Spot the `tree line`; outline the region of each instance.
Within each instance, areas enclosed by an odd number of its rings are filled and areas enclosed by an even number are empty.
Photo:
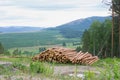
[[[97,55],[101,57],[120,57],[120,0],[111,0],[110,4],[109,2],[105,2],[110,5],[110,8],[112,12],[112,20],[107,20],[103,23],[101,23],[97,21],[94,22],[88,30],[85,30],[85,31],[82,38],[82,44],[83,42],[82,50],[84,51],[88,51],[92,53],[94,54],[92,55]],[[106,0],[105,0],[103,1],[108,1]]]
[[[110,45],[111,41],[111,30],[112,24],[111,20],[107,19],[109,20],[104,20],[106,21],[102,23],[98,21],[94,21],[88,30],[85,30],[82,37],[82,43],[83,47],[82,45],[82,50],[86,52],[87,51],[93,54],[94,55],[101,56],[99,57],[103,57],[112,56],[110,55],[111,49],[111,43]]]

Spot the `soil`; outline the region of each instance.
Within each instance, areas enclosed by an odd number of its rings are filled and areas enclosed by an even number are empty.
[[[11,62],[0,61],[0,65],[9,65],[13,63]]]
[[[67,74],[76,72],[79,73],[83,73],[89,71],[95,72],[95,73],[99,74],[98,68],[96,67],[88,66],[84,66],[80,65],[76,66],[68,65],[70,66],[55,66],[54,69],[54,74]]]

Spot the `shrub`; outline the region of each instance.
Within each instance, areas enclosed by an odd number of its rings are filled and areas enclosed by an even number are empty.
[[[42,73],[46,75],[54,74],[53,73],[53,66],[51,66],[51,65],[47,63],[40,62],[36,61],[38,62],[31,62],[30,65],[30,72],[35,73]]]
[[[20,70],[24,72],[28,72],[28,67],[27,67],[24,65],[20,63],[16,62],[12,64],[13,67]]]

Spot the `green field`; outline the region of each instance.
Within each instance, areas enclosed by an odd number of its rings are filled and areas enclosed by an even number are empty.
[[[62,45],[63,42],[70,44],[68,43],[79,42],[80,40],[80,38],[71,38],[67,39],[69,38],[65,38],[58,32],[60,31],[54,30],[42,30],[44,31],[36,32],[32,32],[16,33],[1,33],[0,36],[0,41],[6,49],[13,48],[27,47],[42,46],[58,45]]]
[[[48,45],[38,46],[26,47],[21,47],[17,48],[16,46],[16,48],[12,48],[8,49],[11,54],[14,50],[16,50],[17,49],[23,52],[26,51],[35,53],[39,53],[39,48],[43,47],[48,48],[59,46],[62,46],[62,44],[59,44],[55,45]],[[66,46],[65,47],[69,48],[76,49],[77,46],[79,46],[79,45],[73,46],[73,44],[71,43],[66,43]]]

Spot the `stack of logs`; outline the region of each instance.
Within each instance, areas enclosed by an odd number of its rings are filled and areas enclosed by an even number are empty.
[[[40,61],[54,62],[61,63],[68,63],[81,64],[85,64],[90,65],[99,60],[97,56],[91,56],[93,55],[87,52],[85,53],[81,52],[83,51],[77,52],[75,50],[66,48],[58,47],[54,48],[47,49],[46,51],[44,51],[41,53],[37,55],[32,58],[33,61],[39,60]]]

